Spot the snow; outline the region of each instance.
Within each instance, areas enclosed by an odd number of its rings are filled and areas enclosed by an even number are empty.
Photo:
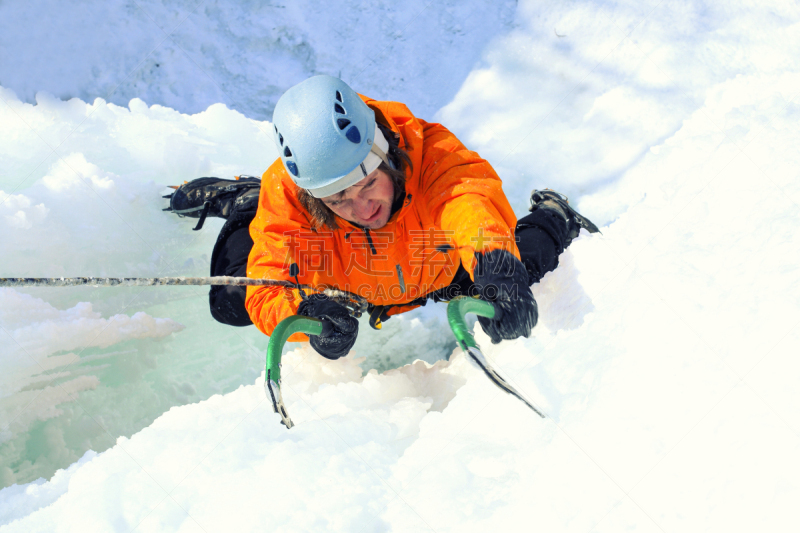
[[[253,328],[224,328],[207,316],[204,290],[189,287],[4,290],[0,293],[2,386],[0,449],[0,530],[283,531],[790,531],[800,526],[795,509],[800,493],[800,361],[800,242],[799,70],[800,14],[792,3],[519,3],[512,24],[496,12],[472,49],[451,25],[412,25],[389,41],[394,51],[421,37],[453,47],[454,66],[382,86],[382,75],[366,72],[356,91],[406,100],[447,125],[499,170],[512,205],[522,215],[531,187],[550,187],[568,194],[583,213],[602,225],[602,235],[583,234],[560,258],[560,266],[533,288],[541,313],[533,337],[492,345],[476,324],[476,338],[491,362],[549,416],[544,420],[495,387],[456,350],[439,305],[391,318],[378,333],[362,322],[358,344],[346,359],[328,362],[301,344],[285,350],[283,398],[296,427],[286,431],[263,394],[264,340]],[[231,100],[201,88],[189,95],[184,89],[190,70],[129,85],[112,104],[94,97],[129,73],[95,45],[112,39],[103,32],[71,36],[77,56],[85,49],[108,78],[83,75],[84,63],[49,80],[21,63],[0,74],[0,161],[1,276],[203,275],[220,221],[210,219],[199,233],[154,202],[164,185],[204,175],[260,174],[275,157],[264,114],[242,102],[275,102],[244,83]],[[323,20],[341,20],[334,7],[309,11],[287,6],[280,14],[287,35],[305,35],[291,46],[250,48],[211,72],[230,85],[255,66],[272,59],[300,78],[317,71],[331,73],[342,45]],[[165,21],[204,24],[205,34],[182,33],[180,44],[211,63],[232,46],[228,28],[238,8],[198,5],[199,18],[184,7],[163,8]],[[91,16],[113,18],[110,29],[139,24],[120,56],[134,57],[146,4],[125,21],[111,2]],[[446,4],[425,20],[459,20],[464,10],[483,13],[481,3]],[[417,8],[377,5],[365,15],[411,19]],[[34,106],[22,101],[39,89],[87,99],[63,101],[39,92]],[[295,68],[300,51],[325,60],[324,66]],[[56,42],[64,18],[43,10]],[[367,55],[370,33],[347,48]],[[263,19],[256,17],[241,28],[246,41]],[[440,57],[418,53],[402,65]],[[439,75],[448,81],[421,97]],[[20,18],[24,8],[0,6]]]
[[[6,52],[0,65],[0,85],[13,88],[23,101],[32,103],[37,92],[46,91],[63,99],[80,98],[88,102],[98,97],[125,107],[133,97],[195,114],[218,102],[258,120],[270,119],[276,101],[285,90],[313,74],[322,73],[338,76],[376,99],[403,99],[420,115],[430,116],[449,101],[491,38],[512,25],[516,1],[479,2],[407,0],[401,3],[383,0],[342,2],[325,6],[309,0],[220,2],[136,0],[85,1],[68,7],[46,0],[0,4],[0,49]],[[446,65],[435,59],[447,57]]]

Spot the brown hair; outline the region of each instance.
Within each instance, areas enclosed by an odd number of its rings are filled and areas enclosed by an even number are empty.
[[[412,164],[409,156],[403,149],[399,148],[400,135],[378,122],[377,125],[390,145],[387,154],[388,159],[396,168],[392,168],[383,161],[377,168],[387,174],[393,183],[394,189],[393,203],[405,196],[406,167],[412,168]],[[334,230],[338,228],[333,211],[329,208],[319,199],[312,196],[304,189],[299,189],[298,199],[302,206],[308,211],[312,218],[311,223],[314,230],[326,228]]]

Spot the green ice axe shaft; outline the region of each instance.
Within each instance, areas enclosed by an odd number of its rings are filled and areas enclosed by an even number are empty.
[[[449,302],[447,308],[447,316],[449,324],[460,347],[465,350],[469,347],[479,348],[468,328],[465,319],[466,314],[473,313],[491,319],[495,318],[499,311],[490,303],[486,301],[474,298],[462,297],[458,297]]]
[[[490,319],[501,320],[500,310],[489,302],[470,297],[460,296],[448,302],[447,315],[449,324],[459,345],[467,356],[471,358],[493,383],[506,392],[518,398],[543,419],[545,415],[539,410],[494,370],[492,366],[480,350],[474,338],[467,328],[465,318],[466,314],[473,313]]]
[[[280,372],[282,352],[284,346],[290,336],[295,333],[304,333],[310,335],[319,335],[322,331],[322,321],[318,319],[296,315],[286,318],[277,325],[270,337],[267,350],[266,363],[265,388],[268,396],[272,402],[274,411],[281,416],[281,422],[289,429],[294,425],[288,415],[282,400],[280,385],[281,376]]]

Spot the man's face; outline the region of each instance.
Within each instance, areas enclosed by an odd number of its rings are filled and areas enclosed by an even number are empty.
[[[388,175],[381,170],[377,169],[359,182],[336,194],[321,199],[337,216],[363,227],[370,229],[378,229],[386,225],[391,214],[391,208],[394,196],[394,186]]]

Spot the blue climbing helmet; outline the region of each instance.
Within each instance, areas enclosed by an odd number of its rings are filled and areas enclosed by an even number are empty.
[[[334,76],[320,75],[309,78],[286,91],[278,101],[273,114],[273,125],[275,141],[285,168],[295,183],[316,198],[322,198],[335,194],[360,181],[378,167],[382,161],[389,163],[387,157],[388,143],[375,122],[375,114],[347,84]]]

